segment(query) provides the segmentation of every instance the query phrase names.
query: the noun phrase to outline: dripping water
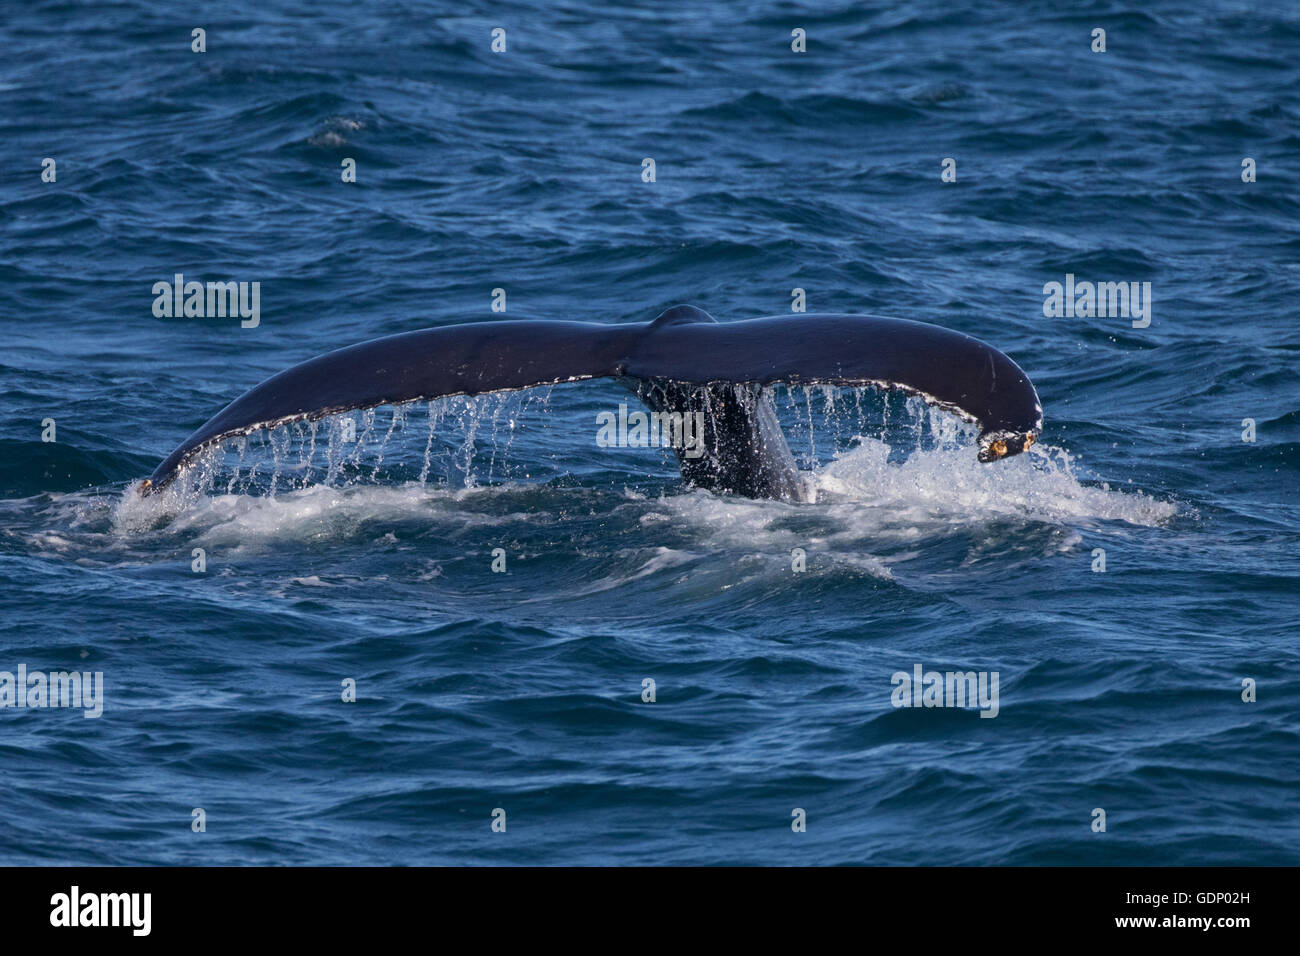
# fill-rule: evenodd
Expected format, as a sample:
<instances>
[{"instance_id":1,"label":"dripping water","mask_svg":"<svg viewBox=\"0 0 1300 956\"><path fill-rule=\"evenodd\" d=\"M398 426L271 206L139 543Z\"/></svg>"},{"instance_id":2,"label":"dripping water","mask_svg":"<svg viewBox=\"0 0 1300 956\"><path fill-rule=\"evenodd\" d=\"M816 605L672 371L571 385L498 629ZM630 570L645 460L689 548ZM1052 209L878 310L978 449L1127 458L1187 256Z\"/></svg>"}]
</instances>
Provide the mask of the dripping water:
<instances>
[{"instance_id":1,"label":"dripping water","mask_svg":"<svg viewBox=\"0 0 1300 956\"><path fill-rule=\"evenodd\" d=\"M457 488L552 479L583 470L640 476L648 459L659 461L651 476L661 484L678 474L671 449L594 449L594 415L627 400L617 391L602 399L580 389L554 390L554 386L437 399L425 402L342 413L311 422L290 423L232 438L203 454L178 480L188 494L251 494L272 496L321 484L332 486L412 482ZM929 450L975 446L975 427L914 397L868 387L780 385L763 389L763 399L773 403L792 453L802 469L815 471L867 441L884 443L893 462ZM706 416L714 414L709 390L703 389L700 402Z\"/></svg>"}]
</instances>

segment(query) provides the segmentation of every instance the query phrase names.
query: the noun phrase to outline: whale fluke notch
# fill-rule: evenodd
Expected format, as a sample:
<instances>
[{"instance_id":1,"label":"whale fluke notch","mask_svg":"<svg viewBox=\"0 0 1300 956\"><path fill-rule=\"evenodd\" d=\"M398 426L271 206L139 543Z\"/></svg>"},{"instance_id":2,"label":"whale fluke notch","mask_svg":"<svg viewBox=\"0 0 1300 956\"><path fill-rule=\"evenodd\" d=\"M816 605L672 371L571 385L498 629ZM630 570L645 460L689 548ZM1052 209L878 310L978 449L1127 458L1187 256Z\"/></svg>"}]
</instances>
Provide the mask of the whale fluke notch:
<instances>
[{"instance_id":1,"label":"whale fluke notch","mask_svg":"<svg viewBox=\"0 0 1300 956\"><path fill-rule=\"evenodd\" d=\"M694 324L717 324L717 320L707 312L697 307L688 305L678 305L664 311L650 323L649 328L653 330L661 330L672 326Z\"/></svg>"},{"instance_id":2,"label":"whale fluke notch","mask_svg":"<svg viewBox=\"0 0 1300 956\"><path fill-rule=\"evenodd\" d=\"M140 487L143 495L161 490L202 450L225 439L268 427L378 406L607 377L623 380L653 411L705 412L705 454L693 459L677 452L684 479L697 486L754 497L804 498L804 485L763 385L874 385L913 393L980 426L978 459L987 462L1017 454L1034 443L1042 425L1042 409L1030 378L1006 355L979 340L935 325L893 318L832 314L789 315L721 323L699 308L682 305L667 309L649 324L606 324L541 320L510 320L451 325L393 335L330 352L275 375L231 402L175 449Z\"/></svg>"}]
</instances>

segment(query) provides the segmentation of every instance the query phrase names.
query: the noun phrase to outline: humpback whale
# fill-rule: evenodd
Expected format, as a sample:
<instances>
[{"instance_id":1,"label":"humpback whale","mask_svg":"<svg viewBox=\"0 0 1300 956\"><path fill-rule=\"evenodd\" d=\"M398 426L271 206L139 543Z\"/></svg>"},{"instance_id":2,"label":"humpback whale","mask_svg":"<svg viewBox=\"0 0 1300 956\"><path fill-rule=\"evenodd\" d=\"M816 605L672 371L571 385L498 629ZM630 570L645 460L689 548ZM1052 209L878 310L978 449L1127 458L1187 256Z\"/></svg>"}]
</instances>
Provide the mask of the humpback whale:
<instances>
[{"instance_id":1,"label":"humpback whale","mask_svg":"<svg viewBox=\"0 0 1300 956\"><path fill-rule=\"evenodd\" d=\"M755 498L806 499L806 485L784 438L767 386L772 384L872 386L903 390L979 426L977 459L987 463L1020 453L1034 443L1042 427L1042 407L1030 379L1007 355L973 337L928 323L886 317L810 313L719 323L704 310L681 304L645 324L607 324L544 320L509 320L450 325L392 335L343 348L298 364L250 389L208 420L161 462L139 491L146 496L166 486L199 452L227 438L297 421L311 421L351 410L607 377L619 380L653 410L686 414L703 410L705 454L675 449L684 480L698 487Z\"/></svg>"}]
</instances>

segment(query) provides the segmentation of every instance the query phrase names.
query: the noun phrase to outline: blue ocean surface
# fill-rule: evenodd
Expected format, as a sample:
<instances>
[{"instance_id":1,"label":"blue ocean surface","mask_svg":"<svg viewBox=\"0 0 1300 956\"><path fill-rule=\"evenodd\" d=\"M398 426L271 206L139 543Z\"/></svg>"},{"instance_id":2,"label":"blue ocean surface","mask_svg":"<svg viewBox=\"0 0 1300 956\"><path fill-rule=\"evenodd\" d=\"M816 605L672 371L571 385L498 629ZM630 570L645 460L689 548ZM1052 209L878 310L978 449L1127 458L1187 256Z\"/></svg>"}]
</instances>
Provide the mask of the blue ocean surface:
<instances>
[{"instance_id":1,"label":"blue ocean surface","mask_svg":"<svg viewBox=\"0 0 1300 956\"><path fill-rule=\"evenodd\" d=\"M1124 2L525 3L91 2L5 3L0 34L0 671L102 673L101 709L0 706L0 864L1300 864L1300 8L1296 4ZM701 306L723 322L790 313L801 288L808 312L872 313L936 323L980 338L1013 357L1035 382L1046 416L1040 442L1023 456L980 465L970 426L907 395L869 389L777 387L772 396L818 501L751 500L685 486L669 449L599 447L596 416L635 399L615 382L597 381L368 410L252 434L207 455L167 495L138 496L135 485L211 414L273 373L340 346L428 326L511 318L643 323L677 302ZM259 317L155 315L155 283L187 280L260 283ZM1147 317L1045 314L1045 285L1148 282ZM916 670L997 675L997 707L895 706Z\"/></svg>"}]
</instances>

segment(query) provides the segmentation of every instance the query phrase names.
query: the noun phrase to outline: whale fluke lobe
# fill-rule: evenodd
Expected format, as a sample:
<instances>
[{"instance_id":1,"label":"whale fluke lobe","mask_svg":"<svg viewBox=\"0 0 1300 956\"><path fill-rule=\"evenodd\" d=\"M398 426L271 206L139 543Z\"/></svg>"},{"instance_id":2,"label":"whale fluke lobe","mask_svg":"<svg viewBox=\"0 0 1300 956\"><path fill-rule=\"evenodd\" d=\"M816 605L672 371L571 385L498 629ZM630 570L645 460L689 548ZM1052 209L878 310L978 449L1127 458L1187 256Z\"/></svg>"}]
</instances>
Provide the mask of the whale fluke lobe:
<instances>
[{"instance_id":1,"label":"whale fluke lobe","mask_svg":"<svg viewBox=\"0 0 1300 956\"><path fill-rule=\"evenodd\" d=\"M1021 452L1035 441L1042 425L1042 409L1030 378L1005 354L974 338L935 325L893 318L830 314L790 315L723 323L693 306L675 306L647 324L614 325L565 321L511 320L452 325L392 335L327 353L281 372L235 399L176 448L141 486L143 495L162 489L200 451L224 439L262 428L378 406L607 377L622 380L652 411L704 415L703 449L675 449L684 479L696 486L753 497L804 499L806 489L763 385L866 385L902 389L979 425L979 461L992 461Z\"/></svg>"}]
</instances>

